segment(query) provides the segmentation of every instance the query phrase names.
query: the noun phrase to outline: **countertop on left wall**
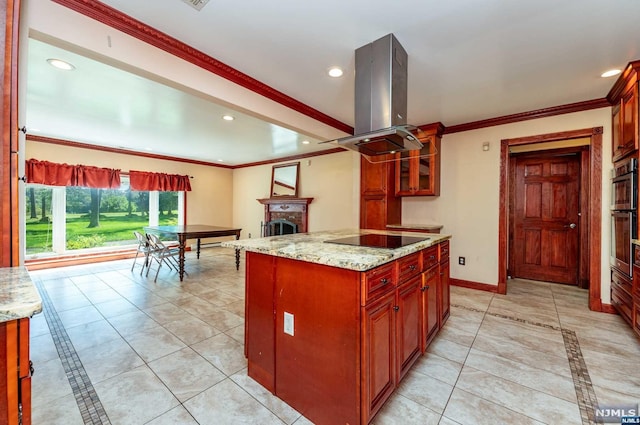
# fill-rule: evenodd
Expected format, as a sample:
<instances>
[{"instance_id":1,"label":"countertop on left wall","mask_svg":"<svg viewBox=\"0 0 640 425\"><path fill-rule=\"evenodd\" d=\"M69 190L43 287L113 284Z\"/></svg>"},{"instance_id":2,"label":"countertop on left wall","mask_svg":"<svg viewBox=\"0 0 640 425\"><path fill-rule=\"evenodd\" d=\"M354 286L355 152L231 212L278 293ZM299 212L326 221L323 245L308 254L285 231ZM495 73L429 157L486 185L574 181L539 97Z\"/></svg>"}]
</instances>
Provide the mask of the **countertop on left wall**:
<instances>
[{"instance_id":1,"label":"countertop on left wall","mask_svg":"<svg viewBox=\"0 0 640 425\"><path fill-rule=\"evenodd\" d=\"M29 275L28 271L23 266L17 267L0 268L0 323L30 317L42 311L42 301L38 292Z\"/></svg>"}]
</instances>

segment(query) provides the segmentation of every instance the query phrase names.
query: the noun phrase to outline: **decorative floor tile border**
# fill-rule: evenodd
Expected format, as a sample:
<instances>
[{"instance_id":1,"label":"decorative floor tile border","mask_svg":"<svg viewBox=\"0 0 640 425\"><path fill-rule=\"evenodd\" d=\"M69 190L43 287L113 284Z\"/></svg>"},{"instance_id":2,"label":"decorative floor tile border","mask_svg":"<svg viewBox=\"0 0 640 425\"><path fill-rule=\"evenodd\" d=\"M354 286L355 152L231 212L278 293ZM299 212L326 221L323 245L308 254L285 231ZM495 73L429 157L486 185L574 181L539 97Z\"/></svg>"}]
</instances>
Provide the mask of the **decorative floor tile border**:
<instances>
[{"instance_id":1,"label":"decorative floor tile border","mask_svg":"<svg viewBox=\"0 0 640 425\"><path fill-rule=\"evenodd\" d=\"M110 425L111 423L97 394L61 321L57 312L52 303L44 286L41 282L36 281L35 284L42 298L43 312L60 359L71 387L85 425Z\"/></svg>"},{"instance_id":2,"label":"decorative floor tile border","mask_svg":"<svg viewBox=\"0 0 640 425\"><path fill-rule=\"evenodd\" d=\"M562 334L571 371L583 425L587 425L597 423L603 423L600 421L596 421L595 410L598 405L597 399L586 364L584 360L576 333L572 330L562 329Z\"/></svg>"},{"instance_id":3,"label":"decorative floor tile border","mask_svg":"<svg viewBox=\"0 0 640 425\"><path fill-rule=\"evenodd\" d=\"M569 364L572 375L573 381L583 425L603 423L596 421L595 410L598 405L597 399L580 346L577 336L575 331L552 325L532 321L505 314L493 313L474 308L456 304L451 304L451 306L467 310L486 314L492 316L544 328L560 331L562 335Z\"/></svg>"}]
</instances>

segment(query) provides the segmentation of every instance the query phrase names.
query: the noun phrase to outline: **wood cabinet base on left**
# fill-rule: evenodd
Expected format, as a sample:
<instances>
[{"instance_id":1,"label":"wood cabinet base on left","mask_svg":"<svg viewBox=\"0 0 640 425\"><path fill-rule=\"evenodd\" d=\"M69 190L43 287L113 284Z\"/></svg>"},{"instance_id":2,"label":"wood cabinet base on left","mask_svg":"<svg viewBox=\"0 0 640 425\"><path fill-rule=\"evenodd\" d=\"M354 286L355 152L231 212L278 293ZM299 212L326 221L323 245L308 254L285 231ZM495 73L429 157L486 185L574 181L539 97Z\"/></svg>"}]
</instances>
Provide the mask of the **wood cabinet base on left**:
<instances>
[{"instance_id":1,"label":"wood cabinet base on left","mask_svg":"<svg viewBox=\"0 0 640 425\"><path fill-rule=\"evenodd\" d=\"M0 323L0 373L2 377L0 381L0 424L13 425L31 425L31 368L29 358L29 318L24 318Z\"/></svg>"}]
</instances>

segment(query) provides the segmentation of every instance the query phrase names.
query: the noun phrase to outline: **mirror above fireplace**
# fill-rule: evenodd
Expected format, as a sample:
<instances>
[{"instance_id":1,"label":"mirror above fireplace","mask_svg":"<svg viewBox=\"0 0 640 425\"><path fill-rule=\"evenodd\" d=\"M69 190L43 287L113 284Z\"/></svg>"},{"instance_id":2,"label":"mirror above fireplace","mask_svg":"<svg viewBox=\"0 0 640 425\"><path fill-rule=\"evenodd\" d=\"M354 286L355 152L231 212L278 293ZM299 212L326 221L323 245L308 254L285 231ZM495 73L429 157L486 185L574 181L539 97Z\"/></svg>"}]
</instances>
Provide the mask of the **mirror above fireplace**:
<instances>
[{"instance_id":1,"label":"mirror above fireplace","mask_svg":"<svg viewBox=\"0 0 640 425\"><path fill-rule=\"evenodd\" d=\"M300 162L296 162L294 163L282 164L273 166L272 173L270 197L274 198L283 197L298 197L299 173Z\"/></svg>"}]
</instances>

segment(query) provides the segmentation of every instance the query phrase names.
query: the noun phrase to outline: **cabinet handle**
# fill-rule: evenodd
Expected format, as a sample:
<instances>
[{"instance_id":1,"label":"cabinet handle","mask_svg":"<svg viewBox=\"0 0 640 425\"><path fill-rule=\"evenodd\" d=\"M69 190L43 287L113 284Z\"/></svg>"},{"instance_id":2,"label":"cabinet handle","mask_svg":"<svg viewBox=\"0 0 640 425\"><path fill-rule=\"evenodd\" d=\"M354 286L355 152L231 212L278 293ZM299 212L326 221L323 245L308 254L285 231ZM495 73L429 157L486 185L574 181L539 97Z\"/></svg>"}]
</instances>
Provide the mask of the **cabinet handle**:
<instances>
[{"instance_id":1,"label":"cabinet handle","mask_svg":"<svg viewBox=\"0 0 640 425\"><path fill-rule=\"evenodd\" d=\"M409 270L411 271L415 271L417 267L417 266L412 264L412 265L409 266Z\"/></svg>"},{"instance_id":2,"label":"cabinet handle","mask_svg":"<svg viewBox=\"0 0 640 425\"><path fill-rule=\"evenodd\" d=\"M429 289L429 286L425 286L421 288L421 291L424 292L428 289Z\"/></svg>"},{"instance_id":3,"label":"cabinet handle","mask_svg":"<svg viewBox=\"0 0 640 425\"><path fill-rule=\"evenodd\" d=\"M394 306L393 309L395 312L398 312L400 308L399 306Z\"/></svg>"},{"instance_id":4,"label":"cabinet handle","mask_svg":"<svg viewBox=\"0 0 640 425\"><path fill-rule=\"evenodd\" d=\"M388 284L389 282L390 281L386 278L382 278L380 281L381 284L384 285Z\"/></svg>"}]
</instances>

